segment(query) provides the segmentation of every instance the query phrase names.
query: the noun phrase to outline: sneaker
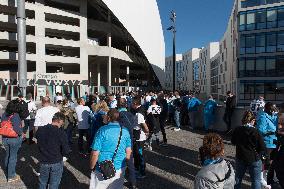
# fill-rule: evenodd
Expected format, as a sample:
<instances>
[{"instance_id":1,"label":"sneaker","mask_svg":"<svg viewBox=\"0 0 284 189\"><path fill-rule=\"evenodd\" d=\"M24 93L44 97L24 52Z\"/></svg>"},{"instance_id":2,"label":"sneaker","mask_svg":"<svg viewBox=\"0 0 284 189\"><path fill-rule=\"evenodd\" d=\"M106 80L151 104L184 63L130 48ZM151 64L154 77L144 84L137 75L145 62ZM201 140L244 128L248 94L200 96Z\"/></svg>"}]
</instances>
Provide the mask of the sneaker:
<instances>
[{"instance_id":1,"label":"sneaker","mask_svg":"<svg viewBox=\"0 0 284 189\"><path fill-rule=\"evenodd\" d=\"M163 147L167 147L168 146L167 142L163 142L163 143L158 144Z\"/></svg>"},{"instance_id":2,"label":"sneaker","mask_svg":"<svg viewBox=\"0 0 284 189\"><path fill-rule=\"evenodd\" d=\"M63 162L66 162L68 159L65 157L63 157Z\"/></svg>"},{"instance_id":3,"label":"sneaker","mask_svg":"<svg viewBox=\"0 0 284 189\"><path fill-rule=\"evenodd\" d=\"M178 128L175 128L174 131L180 131L182 129Z\"/></svg>"},{"instance_id":4,"label":"sneaker","mask_svg":"<svg viewBox=\"0 0 284 189\"><path fill-rule=\"evenodd\" d=\"M138 179L142 179L146 178L146 175L142 175L140 174L135 177Z\"/></svg>"},{"instance_id":5,"label":"sneaker","mask_svg":"<svg viewBox=\"0 0 284 189\"><path fill-rule=\"evenodd\" d=\"M8 182L9 183L14 182L20 180L20 176L16 174L16 176L12 178L8 179L7 183Z\"/></svg>"}]
</instances>

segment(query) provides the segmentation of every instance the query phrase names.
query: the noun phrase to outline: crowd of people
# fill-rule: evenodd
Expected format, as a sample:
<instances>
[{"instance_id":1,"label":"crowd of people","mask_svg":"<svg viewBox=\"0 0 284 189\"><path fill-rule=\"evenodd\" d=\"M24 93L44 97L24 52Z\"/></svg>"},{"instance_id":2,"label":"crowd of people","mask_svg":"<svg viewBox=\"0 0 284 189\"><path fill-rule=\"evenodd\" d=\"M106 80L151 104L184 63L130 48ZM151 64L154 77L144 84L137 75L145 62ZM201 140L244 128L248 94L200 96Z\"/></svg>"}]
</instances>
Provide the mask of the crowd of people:
<instances>
[{"instance_id":1,"label":"crowd of people","mask_svg":"<svg viewBox=\"0 0 284 189\"><path fill-rule=\"evenodd\" d=\"M41 97L41 108L37 107L31 94L27 95L26 99L21 95L16 99L9 102L1 118L1 125L0 132L6 152L5 161L5 172L8 182L13 182L21 179L16 173L17 154L21 144L25 142L30 145L37 143L40 154L39 161L40 167L37 174L39 178L38 189L48 188L53 189L59 188L63 170L64 163L67 159L69 153L73 153L75 132L78 134L78 152L81 156L90 157L90 167L91 171L90 188L95 189L118 189L123 187L126 168L128 172L127 177L131 188L137 188L137 179L142 179L146 177L146 161L144 155L144 149L152 150L153 142L161 148L167 146L166 122L173 125L176 132L181 131L182 127L190 126L192 130L197 129L198 115L202 109L204 130L208 133L215 123L217 104L211 95L204 103L192 93L182 94L178 91L166 93L162 91L156 93L152 92L135 92L99 95L95 94L91 95L87 93L74 102L69 93L63 96L58 92L53 101L48 97ZM247 169L249 170L253 189L270 188L278 185L284 187L284 147L283 143L284 131L284 104L278 110L275 105L269 102L265 103L263 97L253 101L249 110L244 113L241 126L232 130L232 118L236 104L236 97L228 90L225 105L225 113L223 119L227 127L226 134L231 137L232 144L236 145L236 164L234 168L230 162L225 159L224 143L222 137L215 133L209 133L204 137L202 146L199 151L200 155L201 168L195 179L194 188L241 188L242 180ZM15 132L13 137L2 131L4 127L10 127Z\"/></svg>"}]
</instances>

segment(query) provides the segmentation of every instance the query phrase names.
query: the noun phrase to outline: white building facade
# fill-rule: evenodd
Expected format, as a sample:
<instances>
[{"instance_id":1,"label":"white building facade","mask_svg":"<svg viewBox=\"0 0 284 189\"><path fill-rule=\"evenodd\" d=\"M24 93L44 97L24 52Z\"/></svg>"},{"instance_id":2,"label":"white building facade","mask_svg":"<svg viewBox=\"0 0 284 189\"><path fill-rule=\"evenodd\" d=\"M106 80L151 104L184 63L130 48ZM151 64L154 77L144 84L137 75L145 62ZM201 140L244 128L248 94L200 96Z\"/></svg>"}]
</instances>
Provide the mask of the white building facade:
<instances>
[{"instance_id":1,"label":"white building facade","mask_svg":"<svg viewBox=\"0 0 284 189\"><path fill-rule=\"evenodd\" d=\"M28 83L27 93L31 93L38 97L46 95L53 96L55 92L70 93L74 97L82 96L84 92L108 92L125 91L130 87L151 88L160 88L164 86L164 71L165 47L161 21L156 0L141 2L129 0L119 1L101 0L103 1L89 0L26 0L27 59ZM18 94L17 66L18 55L17 50L17 27L16 12L17 6L15 0L0 0L0 99L11 99ZM148 24L152 26L150 32L147 28Z\"/></svg>"}]
</instances>

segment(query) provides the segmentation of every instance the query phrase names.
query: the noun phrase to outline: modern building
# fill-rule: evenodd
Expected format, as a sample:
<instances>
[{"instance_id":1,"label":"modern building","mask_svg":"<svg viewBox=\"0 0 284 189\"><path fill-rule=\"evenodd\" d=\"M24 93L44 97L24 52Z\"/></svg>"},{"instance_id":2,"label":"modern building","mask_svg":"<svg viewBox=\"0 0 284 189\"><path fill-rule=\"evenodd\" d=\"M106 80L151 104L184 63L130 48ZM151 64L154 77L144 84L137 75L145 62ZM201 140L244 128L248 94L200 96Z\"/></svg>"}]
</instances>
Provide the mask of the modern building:
<instances>
[{"instance_id":1,"label":"modern building","mask_svg":"<svg viewBox=\"0 0 284 189\"><path fill-rule=\"evenodd\" d=\"M173 90L173 56L170 56L165 58L165 89L171 91ZM176 73L175 80L175 85L177 90L178 88L178 83L179 79L178 79L180 72L180 67L182 59L182 54L176 54L175 73Z\"/></svg>"},{"instance_id":2,"label":"modern building","mask_svg":"<svg viewBox=\"0 0 284 189\"><path fill-rule=\"evenodd\" d=\"M210 59L210 84L211 86L210 93L213 97L215 99L219 99L219 91L220 89L218 81L219 75L220 56L220 53L217 53L214 57Z\"/></svg>"},{"instance_id":3,"label":"modern building","mask_svg":"<svg viewBox=\"0 0 284 189\"><path fill-rule=\"evenodd\" d=\"M274 0L258 1L244 0L242 1L236 1L235 9L238 8L233 18L236 20L235 25L237 25L236 29L238 41L237 46L238 66L236 66L237 74L237 95L239 104L248 104L251 100L256 98L261 95L264 96L265 100L275 103L283 103L284 99L284 0Z\"/></svg>"},{"instance_id":4,"label":"modern building","mask_svg":"<svg viewBox=\"0 0 284 189\"><path fill-rule=\"evenodd\" d=\"M211 67L210 62L211 64L211 59L217 55L219 51L219 42L210 42L206 47L201 49L200 53L199 70L199 83L200 95L201 95L205 98L209 95L211 94Z\"/></svg>"},{"instance_id":5,"label":"modern building","mask_svg":"<svg viewBox=\"0 0 284 189\"><path fill-rule=\"evenodd\" d=\"M164 72L165 46L160 16L156 0L138 1L126 0L122 1L100 0L26 0L26 25L28 85L27 92L31 92L37 97L46 95L53 96L55 92L70 93L75 97L83 96L84 92L127 91L130 87L149 88L159 88L164 86ZM10 99L18 95L17 62L18 58L17 35L17 22L16 17L17 5L15 0L0 0L0 99Z\"/></svg>"}]
</instances>

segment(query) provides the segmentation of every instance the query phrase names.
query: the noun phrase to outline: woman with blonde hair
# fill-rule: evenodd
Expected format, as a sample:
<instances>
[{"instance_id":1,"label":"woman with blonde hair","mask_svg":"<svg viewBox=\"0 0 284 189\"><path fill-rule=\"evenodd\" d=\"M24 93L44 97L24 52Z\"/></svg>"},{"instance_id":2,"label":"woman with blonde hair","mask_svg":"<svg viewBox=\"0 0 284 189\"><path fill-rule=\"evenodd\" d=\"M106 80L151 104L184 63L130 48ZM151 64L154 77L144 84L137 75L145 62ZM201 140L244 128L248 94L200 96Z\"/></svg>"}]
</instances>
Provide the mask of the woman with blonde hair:
<instances>
[{"instance_id":1,"label":"woman with blonde hair","mask_svg":"<svg viewBox=\"0 0 284 189\"><path fill-rule=\"evenodd\" d=\"M109 108L107 104L104 100L100 100L97 104L92 104L91 109L92 109L90 114L90 118L91 134L91 144L92 144L94 137L98 130L101 126L105 125L105 123L103 123L104 118L107 114L108 111L109 113Z\"/></svg>"}]
</instances>

